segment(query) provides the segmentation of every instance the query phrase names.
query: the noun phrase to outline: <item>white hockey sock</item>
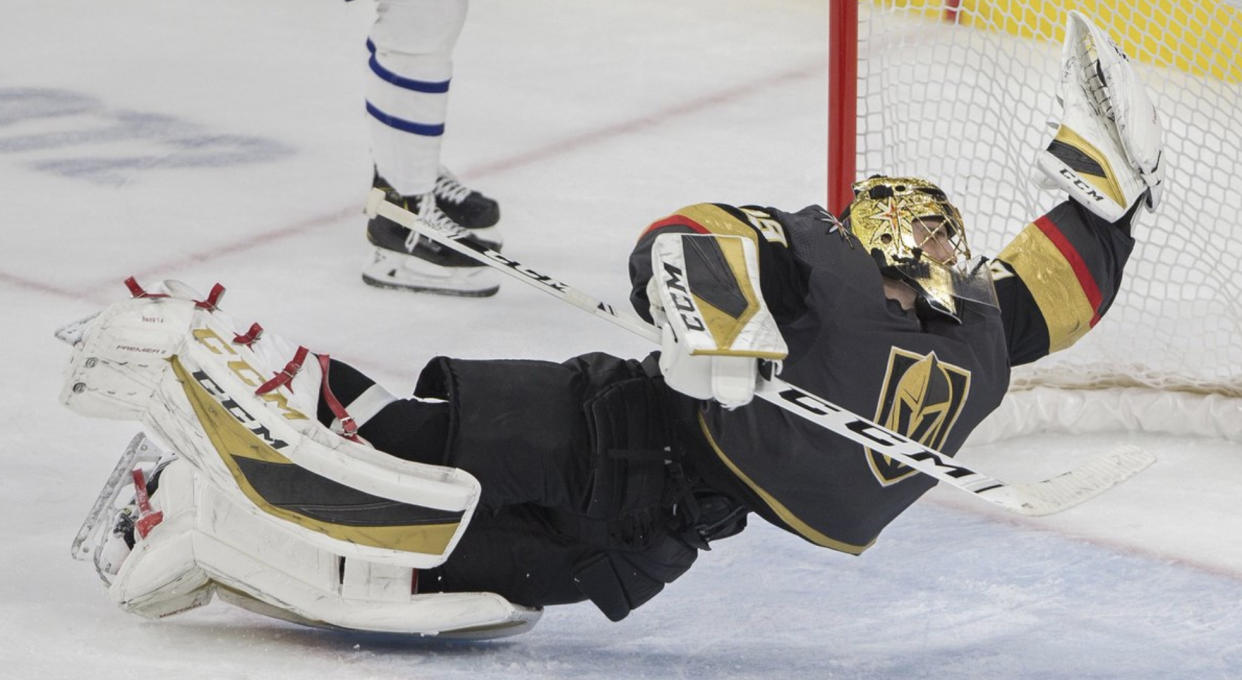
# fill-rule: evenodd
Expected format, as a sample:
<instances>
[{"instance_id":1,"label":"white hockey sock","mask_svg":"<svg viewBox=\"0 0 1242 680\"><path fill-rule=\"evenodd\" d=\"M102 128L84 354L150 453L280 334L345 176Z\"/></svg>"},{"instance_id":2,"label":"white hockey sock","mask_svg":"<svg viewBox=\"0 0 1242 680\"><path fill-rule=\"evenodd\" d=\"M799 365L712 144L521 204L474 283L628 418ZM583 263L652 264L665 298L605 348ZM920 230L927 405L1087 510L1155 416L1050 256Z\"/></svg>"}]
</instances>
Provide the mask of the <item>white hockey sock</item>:
<instances>
[{"instance_id":1,"label":"white hockey sock","mask_svg":"<svg viewBox=\"0 0 1242 680\"><path fill-rule=\"evenodd\" d=\"M462 0L382 0L377 5L377 18L367 42L369 55L366 85L366 106L374 160L379 173L403 196L426 194L433 189L439 164L440 146L445 124L449 86L452 74L452 50L465 19L466 3Z\"/></svg>"}]
</instances>

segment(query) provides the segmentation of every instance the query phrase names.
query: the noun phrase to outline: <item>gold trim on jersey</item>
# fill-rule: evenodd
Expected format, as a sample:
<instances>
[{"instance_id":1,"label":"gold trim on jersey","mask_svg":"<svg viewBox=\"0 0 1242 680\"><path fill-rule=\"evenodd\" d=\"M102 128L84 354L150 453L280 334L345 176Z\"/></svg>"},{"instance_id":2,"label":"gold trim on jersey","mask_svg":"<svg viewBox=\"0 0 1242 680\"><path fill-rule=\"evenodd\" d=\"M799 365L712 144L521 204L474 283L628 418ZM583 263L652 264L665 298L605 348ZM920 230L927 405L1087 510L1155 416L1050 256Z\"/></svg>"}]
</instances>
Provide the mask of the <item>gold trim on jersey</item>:
<instances>
[{"instance_id":1,"label":"gold trim on jersey","mask_svg":"<svg viewBox=\"0 0 1242 680\"><path fill-rule=\"evenodd\" d=\"M855 545L834 539L815 529L799 518L781 502L762 488L735 465L716 442L701 412L698 417L701 430L707 442L718 457L734 475L744 482L784 523L804 538L818 545L850 554L858 555L874 544L874 540L862 546Z\"/></svg>"},{"instance_id":2,"label":"gold trim on jersey","mask_svg":"<svg viewBox=\"0 0 1242 680\"><path fill-rule=\"evenodd\" d=\"M733 350L733 344L760 308L755 294L754 285L748 274L742 241L714 238L715 243L720 250L736 288L746 302L746 307L739 316L735 317L716 307L692 292L693 299L703 318L704 323L716 344L717 350L704 352L693 352L695 354L735 355L740 353ZM748 351L745 356L764 356L768 358L783 358L783 356L765 356L773 353L756 354Z\"/></svg>"},{"instance_id":3,"label":"gold trim on jersey","mask_svg":"<svg viewBox=\"0 0 1242 680\"><path fill-rule=\"evenodd\" d=\"M962 411L970 392L971 374L969 370L941 361L933 351L925 355L895 347L891 349L874 420L891 430L936 450L941 449ZM877 480L885 487L916 474L914 469L866 448L868 464Z\"/></svg>"},{"instance_id":4,"label":"gold trim on jersey","mask_svg":"<svg viewBox=\"0 0 1242 680\"><path fill-rule=\"evenodd\" d=\"M228 411L185 368L176 355L169 358L174 372L205 433L245 496L264 512L333 538L367 546L430 554L444 554L460 522L417 525L378 526L348 526L315 519L271 504L255 489L234 458L242 457L275 464L294 465L256 433L249 429ZM272 435L263 428L263 434Z\"/></svg>"},{"instance_id":5,"label":"gold trim on jersey","mask_svg":"<svg viewBox=\"0 0 1242 680\"><path fill-rule=\"evenodd\" d=\"M1047 326L1050 353L1065 349L1073 344L1090 330L1095 311L1072 266L1058 248L1034 222L1026 226L997 256L1014 270L1029 290Z\"/></svg>"},{"instance_id":6,"label":"gold trim on jersey","mask_svg":"<svg viewBox=\"0 0 1242 680\"><path fill-rule=\"evenodd\" d=\"M758 235L753 225L747 222L740 220L734 215L718 206L710 203L699 203L678 210L676 214L685 216L714 234L742 236L750 239L758 244Z\"/></svg>"}]
</instances>

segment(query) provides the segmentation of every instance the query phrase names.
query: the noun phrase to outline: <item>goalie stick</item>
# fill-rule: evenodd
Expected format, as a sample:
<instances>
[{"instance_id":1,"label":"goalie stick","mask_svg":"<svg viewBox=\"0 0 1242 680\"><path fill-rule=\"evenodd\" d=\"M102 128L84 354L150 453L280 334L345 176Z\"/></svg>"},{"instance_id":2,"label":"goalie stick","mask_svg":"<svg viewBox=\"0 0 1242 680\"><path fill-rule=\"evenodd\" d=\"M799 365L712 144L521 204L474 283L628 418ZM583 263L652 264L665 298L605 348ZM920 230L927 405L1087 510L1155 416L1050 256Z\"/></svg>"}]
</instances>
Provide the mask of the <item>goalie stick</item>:
<instances>
[{"instance_id":1,"label":"goalie stick","mask_svg":"<svg viewBox=\"0 0 1242 680\"><path fill-rule=\"evenodd\" d=\"M1033 516L1055 513L1092 498L1147 467L1156 460L1154 454L1127 444L1098 457L1079 467L1044 480L1025 483L1008 483L981 473L947 456L776 377L761 380L755 396L940 481L1012 512ZM463 229L442 229L422 221L414 214L386 200L383 190L374 189L368 196L366 212L369 217L380 215L396 222L427 238L483 263L658 344L662 336L658 329L635 316L619 313L611 306L573 287L472 240L462 240L469 232Z\"/></svg>"}]
</instances>

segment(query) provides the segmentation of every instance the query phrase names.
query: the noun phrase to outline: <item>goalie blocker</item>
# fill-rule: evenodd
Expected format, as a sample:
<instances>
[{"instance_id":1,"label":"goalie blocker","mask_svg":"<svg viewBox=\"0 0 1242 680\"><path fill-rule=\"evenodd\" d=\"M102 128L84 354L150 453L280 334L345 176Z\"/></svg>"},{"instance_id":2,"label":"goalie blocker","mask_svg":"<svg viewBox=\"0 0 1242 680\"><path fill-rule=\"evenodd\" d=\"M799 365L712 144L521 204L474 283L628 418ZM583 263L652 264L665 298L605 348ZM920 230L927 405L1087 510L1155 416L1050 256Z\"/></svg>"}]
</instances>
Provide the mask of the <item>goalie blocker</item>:
<instances>
[{"instance_id":1,"label":"goalie blocker","mask_svg":"<svg viewBox=\"0 0 1242 680\"><path fill-rule=\"evenodd\" d=\"M756 244L749 238L732 235L668 234L657 236L652 247L652 272L647 291L653 323L662 329L662 339L659 366L667 384L678 392L702 399L713 399L731 409L751 402L759 376L759 360L778 363L788 355L788 349L757 286L760 279Z\"/></svg>"}]
</instances>

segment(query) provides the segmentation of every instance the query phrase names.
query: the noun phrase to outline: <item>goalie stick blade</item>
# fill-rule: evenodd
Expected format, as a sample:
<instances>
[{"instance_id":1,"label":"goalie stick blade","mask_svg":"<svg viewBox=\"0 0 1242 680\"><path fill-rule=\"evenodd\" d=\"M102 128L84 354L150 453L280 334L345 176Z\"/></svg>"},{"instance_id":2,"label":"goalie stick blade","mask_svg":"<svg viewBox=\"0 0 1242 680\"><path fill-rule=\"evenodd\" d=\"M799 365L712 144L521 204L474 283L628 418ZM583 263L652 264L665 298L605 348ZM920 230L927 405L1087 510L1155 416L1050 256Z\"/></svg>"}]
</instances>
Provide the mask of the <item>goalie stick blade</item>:
<instances>
[{"instance_id":1,"label":"goalie stick blade","mask_svg":"<svg viewBox=\"0 0 1242 680\"><path fill-rule=\"evenodd\" d=\"M1016 513L1035 516L1055 513L1082 502L1123 481L1155 461L1153 454L1131 446L1120 448L1081 467L1045 480L1022 484L1009 483L979 472L964 463L925 446L778 378L763 382L755 395L824 428L951 486Z\"/></svg>"},{"instance_id":2,"label":"goalie stick blade","mask_svg":"<svg viewBox=\"0 0 1242 680\"><path fill-rule=\"evenodd\" d=\"M1020 484L1007 485L979 492L979 496L1011 511L1030 516L1040 516L1055 513L1077 505L1098 495L1146 468L1156 461L1156 456L1150 452L1132 445L1124 445L1077 468L1045 480Z\"/></svg>"},{"instance_id":3,"label":"goalie stick blade","mask_svg":"<svg viewBox=\"0 0 1242 680\"><path fill-rule=\"evenodd\" d=\"M144 433L139 433L133 437L112 471L71 544L71 556L76 560L86 560L96 553L103 544L102 538L105 531L109 529L115 514L120 508L116 506L116 501L122 490L131 487L132 483L131 471L141 463L156 464L164 452L148 439Z\"/></svg>"}]
</instances>

